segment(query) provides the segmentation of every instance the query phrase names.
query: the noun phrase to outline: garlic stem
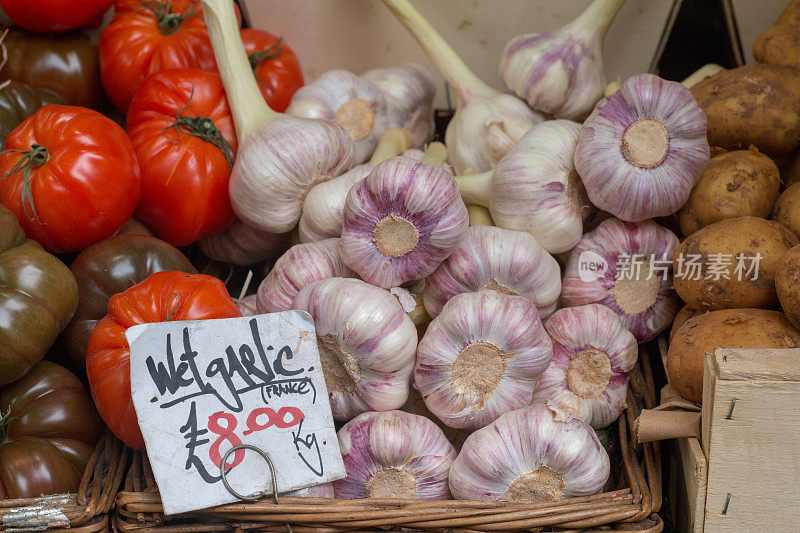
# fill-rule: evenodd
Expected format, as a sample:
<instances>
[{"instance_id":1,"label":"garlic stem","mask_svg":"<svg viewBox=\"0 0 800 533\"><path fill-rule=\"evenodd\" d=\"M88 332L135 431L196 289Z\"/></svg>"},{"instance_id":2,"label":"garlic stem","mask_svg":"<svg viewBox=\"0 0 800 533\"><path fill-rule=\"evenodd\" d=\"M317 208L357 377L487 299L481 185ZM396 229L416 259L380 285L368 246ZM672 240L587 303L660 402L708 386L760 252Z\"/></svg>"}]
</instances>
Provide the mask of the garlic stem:
<instances>
[{"instance_id":1,"label":"garlic stem","mask_svg":"<svg viewBox=\"0 0 800 533\"><path fill-rule=\"evenodd\" d=\"M368 164L373 166L389 158L394 157L412 147L414 140L412 133L408 129L401 127L387 129L382 135L379 142Z\"/></svg>"},{"instance_id":2,"label":"garlic stem","mask_svg":"<svg viewBox=\"0 0 800 533\"><path fill-rule=\"evenodd\" d=\"M278 113L269 108L260 91L241 39L233 2L229 0L201 0L204 18L211 40L219 72L226 90L226 95L234 121L239 144L243 145L246 138L259 127L282 116L282 113Z\"/></svg>"},{"instance_id":3,"label":"garlic stem","mask_svg":"<svg viewBox=\"0 0 800 533\"><path fill-rule=\"evenodd\" d=\"M712 76L726 69L718 64L710 63L701 67L681 82L686 88L691 88L704 79Z\"/></svg>"},{"instance_id":4,"label":"garlic stem","mask_svg":"<svg viewBox=\"0 0 800 533\"><path fill-rule=\"evenodd\" d=\"M447 151L444 144L440 142L432 142L426 147L424 155L421 161L423 163L430 164L436 166L443 166L447 158Z\"/></svg>"},{"instance_id":5,"label":"garlic stem","mask_svg":"<svg viewBox=\"0 0 800 533\"><path fill-rule=\"evenodd\" d=\"M490 184L493 173L492 170L476 174L468 174L454 177L459 188L463 201L467 204L474 204L484 207L489 208Z\"/></svg>"},{"instance_id":6,"label":"garlic stem","mask_svg":"<svg viewBox=\"0 0 800 533\"><path fill-rule=\"evenodd\" d=\"M478 95L490 96L498 92L488 86L473 73L433 27L408 0L382 0L395 16L409 31L441 73L449 82L455 93L457 107L461 107L470 101L473 96Z\"/></svg>"},{"instance_id":7,"label":"garlic stem","mask_svg":"<svg viewBox=\"0 0 800 533\"><path fill-rule=\"evenodd\" d=\"M594 0L572 23L572 27L583 27L589 30L593 30L601 35L605 35L611 23L622 6L628 0Z\"/></svg>"}]
</instances>

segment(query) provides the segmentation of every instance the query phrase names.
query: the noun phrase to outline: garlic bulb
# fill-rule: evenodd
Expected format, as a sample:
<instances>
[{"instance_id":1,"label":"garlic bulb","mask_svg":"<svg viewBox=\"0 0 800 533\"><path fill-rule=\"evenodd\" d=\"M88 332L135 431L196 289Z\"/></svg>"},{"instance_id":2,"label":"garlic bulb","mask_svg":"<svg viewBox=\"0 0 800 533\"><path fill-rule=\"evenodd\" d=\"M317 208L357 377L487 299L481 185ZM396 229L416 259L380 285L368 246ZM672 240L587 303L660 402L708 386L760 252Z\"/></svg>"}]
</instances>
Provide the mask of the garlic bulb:
<instances>
[{"instance_id":1,"label":"garlic bulb","mask_svg":"<svg viewBox=\"0 0 800 533\"><path fill-rule=\"evenodd\" d=\"M625 407L629 374L638 359L638 346L635 337L625 328L617 315L605 306L597 304L588 305L558 310L545 324L545 328L553 342L553 358L549 367L540 377L533 399L535 403L545 403L549 400L564 410L597 429L607 427L616 420Z\"/></svg>"},{"instance_id":2,"label":"garlic bulb","mask_svg":"<svg viewBox=\"0 0 800 533\"><path fill-rule=\"evenodd\" d=\"M240 299L237 301L237 305L243 317L244 316L253 316L259 314L257 308L257 295L253 294Z\"/></svg>"},{"instance_id":3,"label":"garlic bulb","mask_svg":"<svg viewBox=\"0 0 800 533\"><path fill-rule=\"evenodd\" d=\"M452 175L440 167L399 156L379 163L367 177L352 187L348 194L343 212L343 227L340 252L343 262L368 283L386 288L397 286L405 282L427 276L446 258L464 237L468 224L467 212Z\"/></svg>"},{"instance_id":4,"label":"garlic bulb","mask_svg":"<svg viewBox=\"0 0 800 533\"><path fill-rule=\"evenodd\" d=\"M333 483L329 482L292 491L284 493L280 496L297 497L320 498L335 498L335 493Z\"/></svg>"},{"instance_id":5,"label":"garlic bulb","mask_svg":"<svg viewBox=\"0 0 800 533\"><path fill-rule=\"evenodd\" d=\"M334 420L347 420L364 411L385 411L400 408L408 397L410 376L413 369L417 338L416 328L396 299L389 292L356 279L344 278L332 278L315 282L301 289L292 303L292 309L307 311L314 320L321 362Z\"/></svg>"},{"instance_id":6,"label":"garlic bulb","mask_svg":"<svg viewBox=\"0 0 800 533\"><path fill-rule=\"evenodd\" d=\"M520 503L533 503L594 494L601 490L610 475L610 459L590 426L551 405L536 404L503 415L491 424L477 431L468 437L459 455L451 467L449 481L451 492L456 499L482 500L504 500Z\"/></svg>"},{"instance_id":7,"label":"garlic bulb","mask_svg":"<svg viewBox=\"0 0 800 533\"><path fill-rule=\"evenodd\" d=\"M649 341L669 327L678 309L678 299L672 287L672 257L678 245L678 239L672 232L650 220L639 223L631 223L612 218L601 222L596 229L586 234L571 252L562 281L561 304L567 308L593 303L600 303L613 311L621 318L623 326L634 335L639 342Z\"/></svg>"},{"instance_id":8,"label":"garlic bulb","mask_svg":"<svg viewBox=\"0 0 800 533\"><path fill-rule=\"evenodd\" d=\"M506 155L521 137L534 125L543 121L544 117L529 108L526 103L514 96L496 91L477 78L430 24L407 0L383 0L385 4L409 31L450 84L455 94L456 110L446 130L445 143L450 153L450 160L457 173L482 172L493 168L502 157Z\"/></svg>"},{"instance_id":9,"label":"garlic bulb","mask_svg":"<svg viewBox=\"0 0 800 533\"><path fill-rule=\"evenodd\" d=\"M275 259L285 250L288 244L288 235L265 232L250 227L235 218L226 229L219 233L198 240L198 247L205 256L215 260L237 265L246 265Z\"/></svg>"},{"instance_id":10,"label":"garlic bulb","mask_svg":"<svg viewBox=\"0 0 800 533\"><path fill-rule=\"evenodd\" d=\"M553 351L552 342L545 332L535 307L527 298L490 291L481 291L456 295L446 303L441 313L430 324L418 347L414 382L430 411L450 427L475 429L483 427L504 413L530 404L539 376L550 364Z\"/></svg>"},{"instance_id":11,"label":"garlic bulb","mask_svg":"<svg viewBox=\"0 0 800 533\"><path fill-rule=\"evenodd\" d=\"M292 247L278 259L272 269L258 287L257 296L257 305L259 313L268 313L292 309L291 304L298 292L307 285L316 281L336 277L357 277L355 273L342 262L339 255L339 239L328 239L322 241L296 245Z\"/></svg>"},{"instance_id":12,"label":"garlic bulb","mask_svg":"<svg viewBox=\"0 0 800 533\"><path fill-rule=\"evenodd\" d=\"M414 141L413 146L421 147L434 133L433 99L435 95L435 87L434 82L429 72L421 66L414 64L409 64L398 67L379 68L363 73L362 78L373 83L386 97L389 110L389 125L393 127L404 127L412 133Z\"/></svg>"},{"instance_id":13,"label":"garlic bulb","mask_svg":"<svg viewBox=\"0 0 800 533\"><path fill-rule=\"evenodd\" d=\"M350 133L333 121L297 118L272 111L263 99L241 40L233 3L229 0L201 0L206 23L236 127L239 149L229 184L231 202L236 215L248 226L271 233L282 233L290 231L300 218L303 198L315 184L326 181L351 168L353 164L354 145Z\"/></svg>"},{"instance_id":14,"label":"garlic bulb","mask_svg":"<svg viewBox=\"0 0 800 533\"><path fill-rule=\"evenodd\" d=\"M373 153L384 130L390 126L389 111L384 93L373 83L346 70L333 70L325 73L312 83L305 85L295 92L286 113L297 117L321 119L334 121L343 127L354 141L354 163L361 163L367 160Z\"/></svg>"},{"instance_id":15,"label":"garlic bulb","mask_svg":"<svg viewBox=\"0 0 800 533\"><path fill-rule=\"evenodd\" d=\"M602 96L607 82L602 62L602 41L612 21L626 0L594 0L579 17L560 29L540 34L529 34L516 37L508 43L501 57L500 74L506 85L535 110L553 115L557 118L582 119L587 115Z\"/></svg>"},{"instance_id":16,"label":"garlic bulb","mask_svg":"<svg viewBox=\"0 0 800 533\"><path fill-rule=\"evenodd\" d=\"M339 176L333 179L315 186L307 195L303 204L303 211L298 226L300 242L312 242L341 236L342 214L347 194L352 186L359 182L369 174L376 164L388 158L396 156L409 148L414 141L411 132L404 128L391 128L385 131L368 164L359 165Z\"/></svg>"},{"instance_id":17,"label":"garlic bulb","mask_svg":"<svg viewBox=\"0 0 800 533\"><path fill-rule=\"evenodd\" d=\"M409 392L409 396L405 404L402 406L401 411L412 414L424 417L434 422L441 430L450 443L454 446L456 450L460 449L470 432L469 430L453 428L449 427L436 417L428 408L416 387L412 385Z\"/></svg>"},{"instance_id":18,"label":"garlic bulb","mask_svg":"<svg viewBox=\"0 0 800 533\"><path fill-rule=\"evenodd\" d=\"M573 156L580 134L580 124L565 120L551 120L531 128L499 163L493 172L463 175L456 178L465 203L482 205L488 208L496 226L528 232L550 253L559 253L570 250L581 238L583 221L594 212L573 163Z\"/></svg>"},{"instance_id":19,"label":"garlic bulb","mask_svg":"<svg viewBox=\"0 0 800 533\"><path fill-rule=\"evenodd\" d=\"M365 498L436 500L449 499L448 476L452 464L457 454L440 429L428 418L399 411L391 411L382 413L368 412L360 415L344 425L337 434L347 477L333 482L336 497L344 499Z\"/></svg>"},{"instance_id":20,"label":"garlic bulb","mask_svg":"<svg viewBox=\"0 0 800 533\"><path fill-rule=\"evenodd\" d=\"M556 260L542 248L536 240L527 233L488 226L473 226L468 229L464 238L447 259L426 279L424 295L425 308L431 317L436 317L449 299L458 294L486 289L491 289L501 293L524 296L534 303L542 320L554 312L561 289L560 269Z\"/></svg>"},{"instance_id":21,"label":"garlic bulb","mask_svg":"<svg viewBox=\"0 0 800 533\"><path fill-rule=\"evenodd\" d=\"M584 123L575 153L575 167L582 179L589 197L593 204L623 220L636 222L659 216L666 216L674 213L686 203L692 188L709 160L710 152L706 134L707 126L706 116L688 89L680 83L667 81L651 74L640 74L626 80L618 91L600 101Z\"/></svg>"}]
</instances>

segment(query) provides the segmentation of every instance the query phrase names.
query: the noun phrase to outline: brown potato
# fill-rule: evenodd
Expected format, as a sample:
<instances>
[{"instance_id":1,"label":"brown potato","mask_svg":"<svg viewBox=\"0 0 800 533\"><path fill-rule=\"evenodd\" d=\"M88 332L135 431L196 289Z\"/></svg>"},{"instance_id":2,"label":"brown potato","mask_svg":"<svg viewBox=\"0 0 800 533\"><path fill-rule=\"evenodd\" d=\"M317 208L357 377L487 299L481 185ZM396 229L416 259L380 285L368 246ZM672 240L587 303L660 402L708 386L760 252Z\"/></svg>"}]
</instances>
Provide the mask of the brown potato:
<instances>
[{"instance_id":1,"label":"brown potato","mask_svg":"<svg viewBox=\"0 0 800 533\"><path fill-rule=\"evenodd\" d=\"M759 152L754 146L749 149L718 153L712 157L693 188L687 202L677 215L682 235L687 236L710 224L721 220L746 216L767 218L771 213L780 189L780 176L777 166L769 157Z\"/></svg>"},{"instance_id":2,"label":"brown potato","mask_svg":"<svg viewBox=\"0 0 800 533\"><path fill-rule=\"evenodd\" d=\"M791 155L800 144L800 70L788 67L773 65L746 65L735 69L723 71L696 84L691 91L708 118L708 141L710 145L732 150L744 149L751 145L773 158L782 158Z\"/></svg>"},{"instance_id":3,"label":"brown potato","mask_svg":"<svg viewBox=\"0 0 800 533\"><path fill-rule=\"evenodd\" d=\"M800 183L795 183L787 188L780 196L775 206L772 218L792 231L796 236L800 237Z\"/></svg>"},{"instance_id":4,"label":"brown potato","mask_svg":"<svg viewBox=\"0 0 800 533\"><path fill-rule=\"evenodd\" d=\"M689 319L679 328L670 344L667 359L667 375L670 383L683 398L696 403L702 403L703 365L706 353L712 352L717 348L747 348L776 349L797 348L800 344L800 333L789 322L783 314L777 311L757 309L725 309L711 312Z\"/></svg>"},{"instance_id":5,"label":"brown potato","mask_svg":"<svg viewBox=\"0 0 800 533\"><path fill-rule=\"evenodd\" d=\"M779 300L788 319L795 327L800 327L800 245L794 247L785 255L776 275L776 289Z\"/></svg>"},{"instance_id":6,"label":"brown potato","mask_svg":"<svg viewBox=\"0 0 800 533\"><path fill-rule=\"evenodd\" d=\"M794 0L787 7L774 25L766 29L756 40L753 47L753 55L759 63L800 67L800 1Z\"/></svg>"},{"instance_id":7,"label":"brown potato","mask_svg":"<svg viewBox=\"0 0 800 533\"><path fill-rule=\"evenodd\" d=\"M780 262L789 249L798 243L798 238L790 231L779 223L756 217L742 217L715 222L691 235L680 244L673 257L675 291L688 305L701 311L727 308L768 307L777 304L774 280Z\"/></svg>"},{"instance_id":8,"label":"brown potato","mask_svg":"<svg viewBox=\"0 0 800 533\"><path fill-rule=\"evenodd\" d=\"M699 315L701 312L689 306L685 306L680 309L673 320L673 323L669 333L669 341L671 342L673 338L682 325L689 319Z\"/></svg>"}]
</instances>

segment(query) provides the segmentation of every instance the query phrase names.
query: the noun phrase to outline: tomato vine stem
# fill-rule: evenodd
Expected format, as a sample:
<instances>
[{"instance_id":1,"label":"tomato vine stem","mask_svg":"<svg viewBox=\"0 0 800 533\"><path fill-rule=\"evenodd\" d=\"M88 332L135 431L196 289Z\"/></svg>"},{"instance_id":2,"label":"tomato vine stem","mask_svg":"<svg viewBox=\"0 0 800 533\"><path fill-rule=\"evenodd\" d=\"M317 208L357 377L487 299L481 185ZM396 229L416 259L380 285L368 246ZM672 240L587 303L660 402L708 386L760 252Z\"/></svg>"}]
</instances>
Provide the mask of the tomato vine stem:
<instances>
[{"instance_id":1,"label":"tomato vine stem","mask_svg":"<svg viewBox=\"0 0 800 533\"><path fill-rule=\"evenodd\" d=\"M21 194L21 203L24 214L29 221L35 221L40 224L45 225L39 218L35 208L31 185L31 169L43 166L49 159L49 155L46 148L38 144L34 143L29 151L21 150L5 150L1 153L18 153L23 155L7 173L0 175L0 179L4 179L13 175L20 171L23 171L23 180ZM28 205L31 209L29 214Z\"/></svg>"}]
</instances>

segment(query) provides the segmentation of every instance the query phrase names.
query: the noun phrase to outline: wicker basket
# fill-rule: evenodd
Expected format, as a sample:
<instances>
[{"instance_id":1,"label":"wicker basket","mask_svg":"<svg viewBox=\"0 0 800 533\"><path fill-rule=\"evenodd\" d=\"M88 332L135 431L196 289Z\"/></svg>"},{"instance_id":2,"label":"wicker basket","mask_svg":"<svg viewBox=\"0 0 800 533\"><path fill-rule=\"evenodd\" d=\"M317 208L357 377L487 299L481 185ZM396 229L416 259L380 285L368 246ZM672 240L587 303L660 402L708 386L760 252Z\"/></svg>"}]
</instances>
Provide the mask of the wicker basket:
<instances>
[{"instance_id":1,"label":"wicker basket","mask_svg":"<svg viewBox=\"0 0 800 533\"><path fill-rule=\"evenodd\" d=\"M121 485L130 459L131 451L112 435L110 431L106 430L96 446L86 468L77 493L47 496L23 499L0 499L0 531L23 531L40 530L69 531L73 533L91 533L110 530L109 513L114 504L117 492Z\"/></svg>"},{"instance_id":2,"label":"wicker basket","mask_svg":"<svg viewBox=\"0 0 800 533\"><path fill-rule=\"evenodd\" d=\"M631 443L629 429L642 407L653 408L656 403L648 352L642 349L639 366L632 372L628 394L628 406L618 421L620 459L616 465L618 484L617 490L586 497L570 498L541 504L523 505L506 502L391 500L364 499L355 500L285 497L277 503L270 499L224 505L165 518L157 486L144 453L135 453L123 489L118 493L115 525L121 533L193 533L223 531L286 531L288 522L295 532L332 532L375 529L388 530L504 531L644 532L655 533L662 531L663 524L657 514L661 504L661 461L659 443L645 443L636 450Z\"/></svg>"}]
</instances>

